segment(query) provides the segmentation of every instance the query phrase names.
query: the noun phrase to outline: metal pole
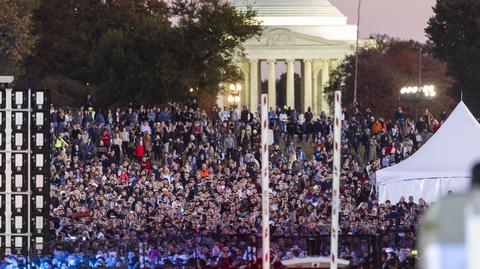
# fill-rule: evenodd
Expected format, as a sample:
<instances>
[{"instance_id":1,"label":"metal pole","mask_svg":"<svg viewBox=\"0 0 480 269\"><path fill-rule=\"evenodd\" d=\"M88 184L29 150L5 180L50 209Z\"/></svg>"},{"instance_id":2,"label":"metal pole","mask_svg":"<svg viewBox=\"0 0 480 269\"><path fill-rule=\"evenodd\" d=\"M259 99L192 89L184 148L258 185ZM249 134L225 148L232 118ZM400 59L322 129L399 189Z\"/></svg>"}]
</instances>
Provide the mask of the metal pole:
<instances>
[{"instance_id":1,"label":"metal pole","mask_svg":"<svg viewBox=\"0 0 480 269\"><path fill-rule=\"evenodd\" d=\"M5 181L4 179L5 186L5 212L4 210L5 218L5 245L6 249L5 254L7 255L11 254L12 250L12 229L11 225L12 221L12 194L11 196L12 188L12 124L12 90L9 86L9 88L5 89L5 100L6 104L5 109L6 109L5 116L6 121L5 122L5 171Z\"/></svg>"},{"instance_id":2,"label":"metal pole","mask_svg":"<svg viewBox=\"0 0 480 269\"><path fill-rule=\"evenodd\" d=\"M357 98L358 78L358 68L359 48L359 39L360 21L361 1L361 0L358 1L357 18L357 27L356 46L355 65L354 84L354 96L353 98L354 106L357 102Z\"/></svg>"},{"instance_id":3,"label":"metal pole","mask_svg":"<svg viewBox=\"0 0 480 269\"><path fill-rule=\"evenodd\" d=\"M261 134L262 156L262 183L261 181L262 189L262 269L270 269L270 245L269 222L269 162L268 135L268 94L262 94L261 99Z\"/></svg>"},{"instance_id":4,"label":"metal pole","mask_svg":"<svg viewBox=\"0 0 480 269\"><path fill-rule=\"evenodd\" d=\"M330 269L337 269L338 265L338 242L339 220L340 201L339 200L340 183L341 153L341 129L342 123L341 116L342 112L341 105L341 91L335 91L335 104L334 109L335 113L334 115L335 119L334 124L334 144L333 167L333 177L332 200L332 215L331 232Z\"/></svg>"},{"instance_id":5,"label":"metal pole","mask_svg":"<svg viewBox=\"0 0 480 269\"><path fill-rule=\"evenodd\" d=\"M27 204L27 210L28 210L27 214L28 218L27 227L28 236L27 238L28 242L27 243L29 254L31 250L32 232L31 221L32 223L31 214L31 209L32 191L31 180L32 176L31 169L32 152L31 147L31 140L32 134L31 136L32 106L31 102L32 96L32 90L28 88L28 97L27 95L28 101L28 109L27 116L28 128L27 133L28 131L27 141L28 145L27 150L28 150L27 157L27 183L28 187Z\"/></svg>"},{"instance_id":6,"label":"metal pole","mask_svg":"<svg viewBox=\"0 0 480 269\"><path fill-rule=\"evenodd\" d=\"M419 74L418 89L420 90L422 87L422 47L420 44L419 51Z\"/></svg>"}]
</instances>

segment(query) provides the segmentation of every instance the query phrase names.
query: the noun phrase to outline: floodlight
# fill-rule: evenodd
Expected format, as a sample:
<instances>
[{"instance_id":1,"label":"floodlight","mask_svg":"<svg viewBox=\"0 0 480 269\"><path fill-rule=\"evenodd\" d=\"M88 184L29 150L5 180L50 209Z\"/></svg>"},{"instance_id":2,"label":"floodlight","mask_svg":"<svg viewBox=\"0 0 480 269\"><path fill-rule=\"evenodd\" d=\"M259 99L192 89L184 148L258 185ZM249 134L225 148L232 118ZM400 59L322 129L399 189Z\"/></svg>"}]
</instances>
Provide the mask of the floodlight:
<instances>
[{"instance_id":1,"label":"floodlight","mask_svg":"<svg viewBox=\"0 0 480 269\"><path fill-rule=\"evenodd\" d=\"M23 165L23 155L21 154L15 154L15 167L22 167Z\"/></svg>"},{"instance_id":2,"label":"floodlight","mask_svg":"<svg viewBox=\"0 0 480 269\"><path fill-rule=\"evenodd\" d=\"M37 154L35 155L36 165L35 163L36 167L43 167L44 165L44 158L43 154Z\"/></svg>"},{"instance_id":3,"label":"floodlight","mask_svg":"<svg viewBox=\"0 0 480 269\"><path fill-rule=\"evenodd\" d=\"M15 229L17 230L21 230L23 227L23 217L21 216L16 216L14 217Z\"/></svg>"},{"instance_id":4,"label":"floodlight","mask_svg":"<svg viewBox=\"0 0 480 269\"><path fill-rule=\"evenodd\" d=\"M42 230L44 227L43 222L43 218L44 220L43 216L36 216L35 219L35 228L38 230Z\"/></svg>"},{"instance_id":5,"label":"floodlight","mask_svg":"<svg viewBox=\"0 0 480 269\"><path fill-rule=\"evenodd\" d=\"M42 112L36 112L35 117L36 119L35 124L38 126L43 126L44 124L44 113Z\"/></svg>"},{"instance_id":6,"label":"floodlight","mask_svg":"<svg viewBox=\"0 0 480 269\"><path fill-rule=\"evenodd\" d=\"M23 196L21 195L15 195L14 197L15 205L15 209L22 209L23 207Z\"/></svg>"},{"instance_id":7,"label":"floodlight","mask_svg":"<svg viewBox=\"0 0 480 269\"><path fill-rule=\"evenodd\" d=\"M43 203L44 201L44 200L42 195L36 195L35 198L35 205L37 209L43 209L44 207Z\"/></svg>"},{"instance_id":8,"label":"floodlight","mask_svg":"<svg viewBox=\"0 0 480 269\"><path fill-rule=\"evenodd\" d=\"M36 133L35 136L35 146L38 147L43 147L44 145L44 134L42 133Z\"/></svg>"},{"instance_id":9,"label":"floodlight","mask_svg":"<svg viewBox=\"0 0 480 269\"><path fill-rule=\"evenodd\" d=\"M15 105L19 106L23 105L23 91L15 91Z\"/></svg>"},{"instance_id":10,"label":"floodlight","mask_svg":"<svg viewBox=\"0 0 480 269\"><path fill-rule=\"evenodd\" d=\"M48 180L49 170L45 168L49 161L49 155L47 151L49 147L49 97L46 91L7 89L1 88L0 94L0 142L0 255L12 253L16 254L34 253L45 253L48 248L49 236L48 228L49 220L49 189ZM6 125L10 125L13 131L6 136ZM31 193L27 192L27 186L31 186ZM6 111L12 111L7 118ZM12 239L6 242L7 235ZM29 174L26 167L31 168ZM0 87L9 86L1 84ZM8 158L4 155L8 154Z\"/></svg>"},{"instance_id":11,"label":"floodlight","mask_svg":"<svg viewBox=\"0 0 480 269\"><path fill-rule=\"evenodd\" d=\"M45 100L45 95L43 91L37 91L36 94L35 103L37 106L41 106L44 105L45 101L44 98Z\"/></svg>"},{"instance_id":12,"label":"floodlight","mask_svg":"<svg viewBox=\"0 0 480 269\"><path fill-rule=\"evenodd\" d=\"M15 125L18 126L22 126L23 124L23 113L21 112L16 112L15 115Z\"/></svg>"},{"instance_id":13,"label":"floodlight","mask_svg":"<svg viewBox=\"0 0 480 269\"><path fill-rule=\"evenodd\" d=\"M15 145L16 147L20 147L22 146L24 142L23 138L23 134L21 133L15 133Z\"/></svg>"},{"instance_id":14,"label":"floodlight","mask_svg":"<svg viewBox=\"0 0 480 269\"><path fill-rule=\"evenodd\" d=\"M43 188L44 186L44 176L42 174L39 174L35 175L35 187L38 188Z\"/></svg>"},{"instance_id":15,"label":"floodlight","mask_svg":"<svg viewBox=\"0 0 480 269\"><path fill-rule=\"evenodd\" d=\"M18 188L22 188L23 186L23 176L21 174L17 174L14 176L15 180L15 187Z\"/></svg>"},{"instance_id":16,"label":"floodlight","mask_svg":"<svg viewBox=\"0 0 480 269\"><path fill-rule=\"evenodd\" d=\"M15 237L14 242L14 247L17 248L23 248L24 244L23 243L23 237L17 237L19 236Z\"/></svg>"}]
</instances>

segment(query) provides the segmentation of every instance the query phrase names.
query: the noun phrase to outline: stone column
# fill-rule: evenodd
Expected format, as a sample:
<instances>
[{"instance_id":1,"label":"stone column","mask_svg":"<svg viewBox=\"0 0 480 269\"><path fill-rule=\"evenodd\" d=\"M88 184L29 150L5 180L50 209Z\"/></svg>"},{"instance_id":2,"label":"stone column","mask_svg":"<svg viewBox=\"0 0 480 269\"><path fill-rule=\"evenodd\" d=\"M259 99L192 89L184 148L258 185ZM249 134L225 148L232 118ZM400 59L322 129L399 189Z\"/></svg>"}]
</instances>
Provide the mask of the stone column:
<instances>
[{"instance_id":1,"label":"stone column","mask_svg":"<svg viewBox=\"0 0 480 269\"><path fill-rule=\"evenodd\" d=\"M303 104L303 111L306 112L310 106L311 109L312 107L312 112L314 111L312 106L313 102L312 103L313 98L312 93L312 61L309 59L305 59L303 60L304 64L304 72L303 77L304 81L303 86L304 84L304 91L303 95L304 99Z\"/></svg>"},{"instance_id":2,"label":"stone column","mask_svg":"<svg viewBox=\"0 0 480 269\"><path fill-rule=\"evenodd\" d=\"M321 88L321 92L320 96L321 100L321 111L323 111L328 115L330 115L330 109L327 101L325 97L325 92L324 90L327 85L329 81L329 71L330 73L329 66L329 62L328 60L324 60L322 66L322 73Z\"/></svg>"},{"instance_id":3,"label":"stone column","mask_svg":"<svg viewBox=\"0 0 480 269\"><path fill-rule=\"evenodd\" d=\"M217 107L222 108L224 107L224 94L221 92L217 95L216 102Z\"/></svg>"},{"instance_id":4,"label":"stone column","mask_svg":"<svg viewBox=\"0 0 480 269\"><path fill-rule=\"evenodd\" d=\"M254 115L257 110L259 102L259 90L258 92L259 84L259 61L255 59L250 61L250 110Z\"/></svg>"},{"instance_id":5,"label":"stone column","mask_svg":"<svg viewBox=\"0 0 480 269\"><path fill-rule=\"evenodd\" d=\"M269 60L268 63L268 95L269 107L277 108L276 107L276 76L275 72L276 66L276 61L274 60Z\"/></svg>"},{"instance_id":6,"label":"stone column","mask_svg":"<svg viewBox=\"0 0 480 269\"><path fill-rule=\"evenodd\" d=\"M241 100L242 106L240 109L240 112L242 108L243 110L243 105L247 106L248 109L250 103L249 88L249 71L248 69L243 71L244 78L243 82L242 95L243 100ZM247 67L249 67L248 65L247 63Z\"/></svg>"},{"instance_id":7,"label":"stone column","mask_svg":"<svg viewBox=\"0 0 480 269\"><path fill-rule=\"evenodd\" d=\"M294 84L294 60L289 59L288 61L287 59L287 72L286 99L286 103L287 107L289 107L293 109L295 108L295 103Z\"/></svg>"}]
</instances>

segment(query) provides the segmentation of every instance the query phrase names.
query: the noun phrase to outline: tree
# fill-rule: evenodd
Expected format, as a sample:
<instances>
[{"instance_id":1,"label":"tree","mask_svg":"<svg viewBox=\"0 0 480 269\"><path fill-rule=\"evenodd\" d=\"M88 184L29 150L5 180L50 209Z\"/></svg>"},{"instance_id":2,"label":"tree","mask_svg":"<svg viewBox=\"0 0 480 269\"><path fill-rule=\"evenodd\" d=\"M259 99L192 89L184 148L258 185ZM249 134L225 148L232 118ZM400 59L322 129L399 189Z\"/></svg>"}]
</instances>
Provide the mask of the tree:
<instances>
[{"instance_id":1,"label":"tree","mask_svg":"<svg viewBox=\"0 0 480 269\"><path fill-rule=\"evenodd\" d=\"M2 0L0 3L0 74L17 76L22 74L22 63L29 54L34 46L36 38L32 33L32 27L31 14L32 10L35 6L36 1L32 0L19 1L11 0Z\"/></svg>"},{"instance_id":2,"label":"tree","mask_svg":"<svg viewBox=\"0 0 480 269\"><path fill-rule=\"evenodd\" d=\"M432 51L434 56L443 61L447 64L447 73L453 77L455 81L450 89L450 94L459 100L461 95L461 91L463 91L463 99L475 115L480 115L480 52L479 48L480 44L480 2L475 0L438 0L434 8L434 16L429 19L428 26L425 30L428 37L433 43Z\"/></svg>"},{"instance_id":3,"label":"tree","mask_svg":"<svg viewBox=\"0 0 480 269\"><path fill-rule=\"evenodd\" d=\"M255 13L250 9L238 13L230 3L218 0L189 1L177 0L167 5L167 1L149 0L109 0L104 2L96 0L43 0L34 17L40 37L30 69L30 81L41 81L50 77L58 78L62 77L79 82L84 85L88 83L94 87L97 100L106 105L117 103L140 102L160 103L184 98L191 87L198 88L201 95L214 96L219 90L219 83L239 80L240 74L233 60L242 53L241 43L261 32L260 23L254 20Z\"/></svg>"},{"instance_id":4,"label":"tree","mask_svg":"<svg viewBox=\"0 0 480 269\"><path fill-rule=\"evenodd\" d=\"M451 108L453 101L445 92L451 85L451 78L446 75L445 65L431 56L429 46L412 41L402 41L383 36L376 36L376 47L361 49L359 53L357 100L361 107L365 108L370 107L375 114L390 118L400 105L409 115L413 117L414 104L400 101L400 88L407 86L418 86L419 72L419 47L423 46L422 65L422 85L433 84L436 88L437 95L433 101L424 101L419 104L419 108L428 108L438 115L441 110ZM355 69L355 55L350 55L336 69L332 71L326 91L329 102L333 104L333 92L340 89L343 93L343 106L353 106L354 75Z\"/></svg>"}]
</instances>

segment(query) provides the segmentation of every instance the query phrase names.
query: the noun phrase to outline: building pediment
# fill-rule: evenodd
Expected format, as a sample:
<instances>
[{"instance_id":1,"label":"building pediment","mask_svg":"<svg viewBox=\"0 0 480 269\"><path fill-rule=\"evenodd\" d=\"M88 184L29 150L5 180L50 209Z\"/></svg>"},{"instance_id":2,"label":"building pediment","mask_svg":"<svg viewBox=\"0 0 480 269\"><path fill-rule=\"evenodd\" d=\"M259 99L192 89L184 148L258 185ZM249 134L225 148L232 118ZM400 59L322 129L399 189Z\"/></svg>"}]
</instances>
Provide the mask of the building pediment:
<instances>
[{"instance_id":1,"label":"building pediment","mask_svg":"<svg viewBox=\"0 0 480 269\"><path fill-rule=\"evenodd\" d=\"M277 28L275 29L266 29L261 36L257 39L252 39L246 42L245 45L246 47L253 46L278 47L320 47L328 47L332 46L339 47L346 47L351 45L344 41L330 40L315 36L312 36L301 33L296 32L289 29L283 28Z\"/></svg>"}]
</instances>

